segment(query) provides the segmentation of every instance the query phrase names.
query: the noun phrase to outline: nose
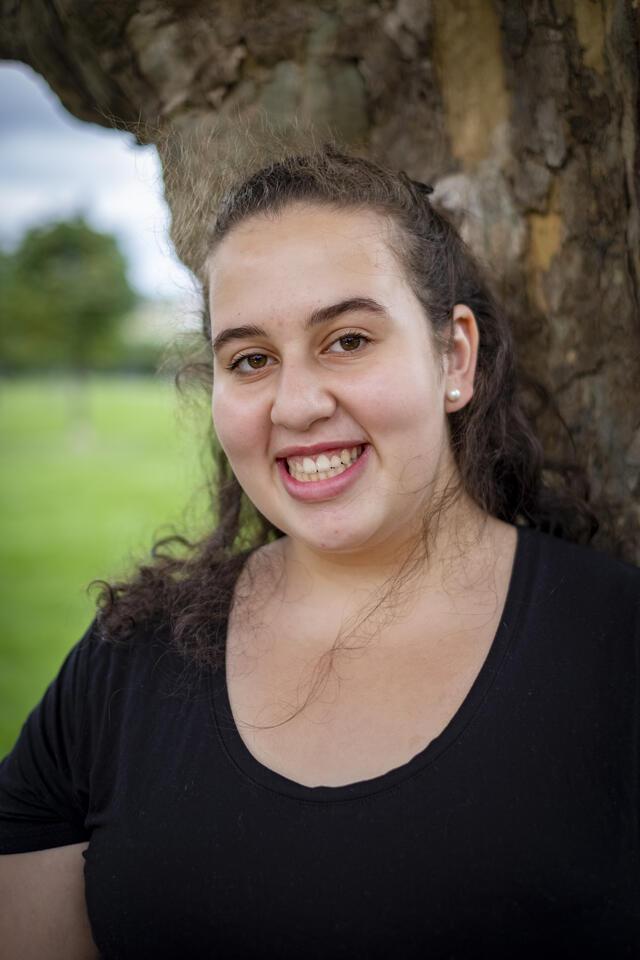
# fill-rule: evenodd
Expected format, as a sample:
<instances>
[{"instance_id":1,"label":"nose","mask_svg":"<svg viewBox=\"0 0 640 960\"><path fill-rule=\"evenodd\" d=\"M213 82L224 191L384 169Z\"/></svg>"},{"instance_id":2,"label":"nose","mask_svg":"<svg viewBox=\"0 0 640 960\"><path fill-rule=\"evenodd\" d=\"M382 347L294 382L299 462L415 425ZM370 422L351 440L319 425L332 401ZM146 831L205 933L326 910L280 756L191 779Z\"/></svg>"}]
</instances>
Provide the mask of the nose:
<instances>
[{"instance_id":1,"label":"nose","mask_svg":"<svg viewBox=\"0 0 640 960\"><path fill-rule=\"evenodd\" d=\"M335 411L337 404L335 399L321 375L302 364L296 365L283 362L278 373L276 391L271 410L271 421L273 425L283 427L293 431L302 432L310 428L315 421L330 418Z\"/></svg>"}]
</instances>

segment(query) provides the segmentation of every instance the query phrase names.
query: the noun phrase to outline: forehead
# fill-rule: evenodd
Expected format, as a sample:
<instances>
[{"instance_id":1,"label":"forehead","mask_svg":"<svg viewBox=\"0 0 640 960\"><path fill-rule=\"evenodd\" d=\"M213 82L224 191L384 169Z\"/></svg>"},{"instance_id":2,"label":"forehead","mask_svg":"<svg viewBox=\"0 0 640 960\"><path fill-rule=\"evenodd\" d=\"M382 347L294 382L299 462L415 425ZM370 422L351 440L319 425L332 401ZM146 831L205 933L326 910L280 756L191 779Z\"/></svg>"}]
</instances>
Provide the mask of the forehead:
<instances>
[{"instance_id":1,"label":"forehead","mask_svg":"<svg viewBox=\"0 0 640 960\"><path fill-rule=\"evenodd\" d=\"M311 309L320 301L327 302L356 295L368 296L389 304L400 287L407 288L403 272L391 248L392 229L386 218L371 211L339 210L330 207L295 204L276 215L251 217L237 226L222 240L209 261L209 290L212 321L217 328L225 320L244 314L264 316L270 312L280 315L298 307L302 310Z\"/></svg>"}]
</instances>

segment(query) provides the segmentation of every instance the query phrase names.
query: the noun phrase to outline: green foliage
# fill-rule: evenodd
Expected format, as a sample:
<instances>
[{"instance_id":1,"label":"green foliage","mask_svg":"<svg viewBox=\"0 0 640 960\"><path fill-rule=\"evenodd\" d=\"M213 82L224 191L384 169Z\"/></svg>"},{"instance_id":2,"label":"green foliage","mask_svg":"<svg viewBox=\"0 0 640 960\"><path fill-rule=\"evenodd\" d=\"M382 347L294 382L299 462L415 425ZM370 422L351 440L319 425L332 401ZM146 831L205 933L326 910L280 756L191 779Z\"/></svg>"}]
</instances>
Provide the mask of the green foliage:
<instances>
[{"instance_id":1,"label":"green foliage","mask_svg":"<svg viewBox=\"0 0 640 960\"><path fill-rule=\"evenodd\" d=\"M58 368L81 372L91 368L105 366L105 358L116 357L122 353L121 324L138 299L127 280L125 260L113 236L93 230L82 218L73 219L31 229L13 254L0 254L0 284L2 298L0 308L0 365L6 370Z\"/></svg>"}]
</instances>

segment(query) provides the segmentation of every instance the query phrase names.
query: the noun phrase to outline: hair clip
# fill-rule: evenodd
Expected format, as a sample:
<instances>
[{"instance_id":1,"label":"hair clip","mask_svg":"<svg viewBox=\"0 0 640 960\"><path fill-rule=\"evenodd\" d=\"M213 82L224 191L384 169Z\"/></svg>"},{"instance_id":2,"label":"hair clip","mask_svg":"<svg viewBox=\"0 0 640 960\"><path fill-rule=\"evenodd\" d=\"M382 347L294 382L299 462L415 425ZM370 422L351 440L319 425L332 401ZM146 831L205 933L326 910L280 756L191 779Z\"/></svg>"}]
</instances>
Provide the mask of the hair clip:
<instances>
[{"instance_id":1,"label":"hair clip","mask_svg":"<svg viewBox=\"0 0 640 960\"><path fill-rule=\"evenodd\" d=\"M427 197L435 191L433 186L411 178L407 175L405 170L399 171L399 176L414 195Z\"/></svg>"},{"instance_id":2,"label":"hair clip","mask_svg":"<svg viewBox=\"0 0 640 960\"><path fill-rule=\"evenodd\" d=\"M434 188L431 184L427 184L420 181L412 180L413 184L419 191L427 196L434 192Z\"/></svg>"}]
</instances>

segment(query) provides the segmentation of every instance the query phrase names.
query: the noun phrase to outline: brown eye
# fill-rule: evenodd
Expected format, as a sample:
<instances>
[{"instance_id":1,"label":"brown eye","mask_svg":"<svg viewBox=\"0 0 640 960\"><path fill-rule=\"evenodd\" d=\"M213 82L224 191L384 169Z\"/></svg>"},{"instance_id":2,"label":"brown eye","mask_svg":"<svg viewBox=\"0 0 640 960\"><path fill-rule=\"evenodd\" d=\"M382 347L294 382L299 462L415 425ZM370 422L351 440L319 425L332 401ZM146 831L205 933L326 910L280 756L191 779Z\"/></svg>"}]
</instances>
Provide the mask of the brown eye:
<instances>
[{"instance_id":1,"label":"brown eye","mask_svg":"<svg viewBox=\"0 0 640 960\"><path fill-rule=\"evenodd\" d=\"M341 354L349 352L362 352L363 349L372 342L369 337L356 331L349 331L332 342L327 352L333 354Z\"/></svg>"},{"instance_id":2,"label":"brown eye","mask_svg":"<svg viewBox=\"0 0 640 960\"><path fill-rule=\"evenodd\" d=\"M338 339L344 350L349 351L356 350L360 345L364 337L357 335L346 335Z\"/></svg>"},{"instance_id":3,"label":"brown eye","mask_svg":"<svg viewBox=\"0 0 640 960\"><path fill-rule=\"evenodd\" d=\"M242 356L233 361L229 366L230 370L240 373L247 373L253 371L258 371L265 368L268 364L270 358L266 355L256 353Z\"/></svg>"}]
</instances>

